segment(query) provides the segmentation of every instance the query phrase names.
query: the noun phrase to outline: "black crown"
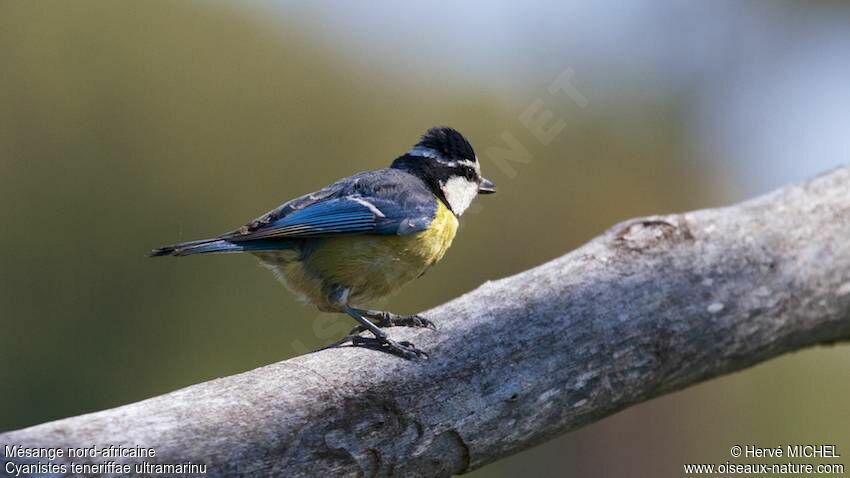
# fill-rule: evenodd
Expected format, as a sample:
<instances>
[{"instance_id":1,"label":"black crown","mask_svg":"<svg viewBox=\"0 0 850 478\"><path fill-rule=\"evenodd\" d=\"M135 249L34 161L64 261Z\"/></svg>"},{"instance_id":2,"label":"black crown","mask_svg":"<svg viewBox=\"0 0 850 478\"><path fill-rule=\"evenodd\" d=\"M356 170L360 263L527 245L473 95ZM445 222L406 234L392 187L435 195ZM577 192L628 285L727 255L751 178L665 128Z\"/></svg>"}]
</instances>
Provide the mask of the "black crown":
<instances>
[{"instance_id":1,"label":"black crown","mask_svg":"<svg viewBox=\"0 0 850 478\"><path fill-rule=\"evenodd\" d=\"M444 157L448 159L461 159L476 160L476 155L470 143L457 131L448 127L435 127L428 130L422 137L417 146L427 147L437 151Z\"/></svg>"}]
</instances>

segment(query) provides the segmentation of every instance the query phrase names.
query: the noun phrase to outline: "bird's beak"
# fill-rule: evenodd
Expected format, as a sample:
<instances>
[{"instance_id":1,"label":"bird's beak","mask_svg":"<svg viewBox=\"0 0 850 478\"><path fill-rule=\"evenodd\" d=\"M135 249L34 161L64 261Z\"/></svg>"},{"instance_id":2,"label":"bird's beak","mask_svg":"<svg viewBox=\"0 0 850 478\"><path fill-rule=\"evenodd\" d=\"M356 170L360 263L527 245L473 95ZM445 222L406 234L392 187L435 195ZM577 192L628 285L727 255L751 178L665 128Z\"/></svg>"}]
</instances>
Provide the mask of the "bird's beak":
<instances>
[{"instance_id":1,"label":"bird's beak","mask_svg":"<svg viewBox=\"0 0 850 478\"><path fill-rule=\"evenodd\" d=\"M482 178L482 180L479 185L478 194L491 194L496 192L496 188L494 183L487 179Z\"/></svg>"}]
</instances>

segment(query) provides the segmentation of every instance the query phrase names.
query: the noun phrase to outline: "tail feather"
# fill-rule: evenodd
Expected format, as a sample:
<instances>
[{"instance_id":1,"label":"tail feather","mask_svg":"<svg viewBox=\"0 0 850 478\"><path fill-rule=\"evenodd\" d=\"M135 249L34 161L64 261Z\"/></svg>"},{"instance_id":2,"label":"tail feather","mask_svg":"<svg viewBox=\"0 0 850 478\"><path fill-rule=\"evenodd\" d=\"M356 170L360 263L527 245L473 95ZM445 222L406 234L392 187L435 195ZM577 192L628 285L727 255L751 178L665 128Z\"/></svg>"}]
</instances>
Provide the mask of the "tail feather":
<instances>
[{"instance_id":1,"label":"tail feather","mask_svg":"<svg viewBox=\"0 0 850 478\"><path fill-rule=\"evenodd\" d=\"M203 253L216 252L226 252L232 244L222 240L214 239L207 239L205 240L199 240L164 246L153 250L149 254L150 257L168 256L180 256Z\"/></svg>"},{"instance_id":2,"label":"tail feather","mask_svg":"<svg viewBox=\"0 0 850 478\"><path fill-rule=\"evenodd\" d=\"M164 246L153 250L149 253L149 257L172 256L183 256L208 253L220 253L254 251L267 251L282 250L291 248L292 244L287 241L255 241L240 243L233 243L219 239L205 239Z\"/></svg>"}]
</instances>

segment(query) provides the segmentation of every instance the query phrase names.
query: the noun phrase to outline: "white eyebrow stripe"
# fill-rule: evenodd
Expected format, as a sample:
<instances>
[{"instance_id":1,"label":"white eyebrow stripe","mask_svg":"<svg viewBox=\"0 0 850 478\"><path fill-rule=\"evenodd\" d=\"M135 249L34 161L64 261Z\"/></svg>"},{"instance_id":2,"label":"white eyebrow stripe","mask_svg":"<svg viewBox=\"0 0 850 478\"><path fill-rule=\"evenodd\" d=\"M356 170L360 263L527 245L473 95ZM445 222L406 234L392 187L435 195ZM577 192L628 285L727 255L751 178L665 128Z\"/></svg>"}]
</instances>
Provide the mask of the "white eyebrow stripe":
<instances>
[{"instance_id":1,"label":"white eyebrow stripe","mask_svg":"<svg viewBox=\"0 0 850 478\"><path fill-rule=\"evenodd\" d=\"M423 157L434 159L438 162L448 167L456 167L461 165L469 167L474 169L480 173L480 166L477 160L463 159L465 160L449 160L445 158L438 152L432 148L419 145L409 150L406 154L410 156Z\"/></svg>"},{"instance_id":2,"label":"white eyebrow stripe","mask_svg":"<svg viewBox=\"0 0 850 478\"><path fill-rule=\"evenodd\" d=\"M422 146L416 146L410 150L406 153L411 156L426 157L434 159L441 159L440 155L435 149Z\"/></svg>"},{"instance_id":3,"label":"white eyebrow stripe","mask_svg":"<svg viewBox=\"0 0 850 478\"><path fill-rule=\"evenodd\" d=\"M380 210L372 203L360 197L352 196L347 199L349 199L362 205L368 208L374 214L379 217L386 217L384 213Z\"/></svg>"}]
</instances>

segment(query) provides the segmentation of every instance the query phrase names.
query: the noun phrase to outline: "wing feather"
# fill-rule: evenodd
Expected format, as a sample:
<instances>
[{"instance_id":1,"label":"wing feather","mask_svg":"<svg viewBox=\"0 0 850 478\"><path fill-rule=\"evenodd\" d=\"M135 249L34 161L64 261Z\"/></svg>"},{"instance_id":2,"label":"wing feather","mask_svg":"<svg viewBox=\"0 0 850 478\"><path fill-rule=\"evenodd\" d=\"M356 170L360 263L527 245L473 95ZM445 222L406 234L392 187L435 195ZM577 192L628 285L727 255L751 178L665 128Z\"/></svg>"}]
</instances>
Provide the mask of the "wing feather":
<instances>
[{"instance_id":1,"label":"wing feather","mask_svg":"<svg viewBox=\"0 0 850 478\"><path fill-rule=\"evenodd\" d=\"M343 198L324 201L307 206L256 230L227 239L233 242L240 242L264 239L308 238L323 237L342 234L395 234L416 232L410 228L402 230L402 226L410 214L390 216L374 205L368 206L362 203L363 199L355 200ZM421 218L417 223L427 225L425 221ZM380 217L377 213L384 214ZM397 209L397 213L403 212Z\"/></svg>"},{"instance_id":2,"label":"wing feather","mask_svg":"<svg viewBox=\"0 0 850 478\"><path fill-rule=\"evenodd\" d=\"M436 199L419 179L405 172L391 169L382 169L357 174L339 181L321 190L290 201L243 227L218 238L231 242L243 242L267 239L289 239L325 237L343 234L407 235L424 230L429 224L436 210Z\"/></svg>"}]
</instances>

